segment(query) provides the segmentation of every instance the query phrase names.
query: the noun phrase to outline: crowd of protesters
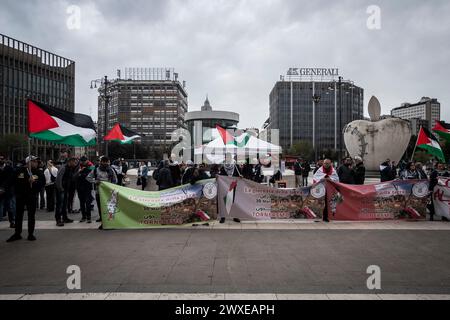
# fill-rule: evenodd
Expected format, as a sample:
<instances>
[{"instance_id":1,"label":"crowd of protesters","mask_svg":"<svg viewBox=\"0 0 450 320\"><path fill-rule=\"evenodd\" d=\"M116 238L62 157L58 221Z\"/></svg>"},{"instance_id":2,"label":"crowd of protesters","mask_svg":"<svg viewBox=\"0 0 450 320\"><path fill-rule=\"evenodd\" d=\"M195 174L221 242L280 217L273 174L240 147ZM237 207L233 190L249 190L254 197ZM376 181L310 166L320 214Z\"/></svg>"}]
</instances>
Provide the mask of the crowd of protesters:
<instances>
[{"instance_id":1,"label":"crowd of protesters","mask_svg":"<svg viewBox=\"0 0 450 320\"><path fill-rule=\"evenodd\" d=\"M81 213L81 222L91 223L95 200L99 213L97 222L101 222L100 201L98 186L101 182L109 182L123 186L130 184L130 179L126 176L130 166L122 159L117 159L111 163L109 158L101 157L93 163L85 155L79 158L67 156L65 152L56 163L51 160L44 162L32 155L16 165L0 155L0 221L6 216L15 232L7 241L13 241L21 239L24 211L28 213L28 240L32 241L36 239L34 233L36 208L54 213L56 224L59 228L74 221L67 215L71 213ZM146 191L150 175L154 180L159 190L164 190L184 184L194 184L198 181L215 177L219 175L240 177L260 183L264 182L263 166L259 161L255 166L248 161L239 165L235 161L228 165L215 165L195 164L191 161L180 163L171 159L161 161L151 175L149 167L146 162L140 162L137 168L137 185ZM321 159L316 163L313 173L313 184L325 178L347 184L364 185L366 172L363 161L360 157L346 157L336 170L330 159ZM446 169L444 164L438 163L428 175L420 162L401 163L397 165L388 159L380 165L380 181L384 182L397 179L408 180L412 179L429 180L429 190L432 191L438 182L438 177L450 177L450 173ZM312 168L306 160L298 157L293 167L296 187L308 186L308 178ZM277 169L268 181L269 185L275 186L277 181L283 180L281 170ZM74 209L75 195L79 196L79 209ZM434 214L432 203L429 208L432 221Z\"/></svg>"}]
</instances>

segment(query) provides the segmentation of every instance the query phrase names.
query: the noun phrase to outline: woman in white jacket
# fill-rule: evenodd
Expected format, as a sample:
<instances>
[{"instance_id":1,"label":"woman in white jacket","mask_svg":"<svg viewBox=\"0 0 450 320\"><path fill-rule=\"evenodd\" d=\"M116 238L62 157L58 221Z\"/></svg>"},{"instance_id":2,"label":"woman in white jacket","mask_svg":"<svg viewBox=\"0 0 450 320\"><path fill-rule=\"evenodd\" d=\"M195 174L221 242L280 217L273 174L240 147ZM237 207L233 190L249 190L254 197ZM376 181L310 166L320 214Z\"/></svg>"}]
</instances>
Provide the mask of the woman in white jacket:
<instances>
[{"instance_id":1,"label":"woman in white jacket","mask_svg":"<svg viewBox=\"0 0 450 320\"><path fill-rule=\"evenodd\" d=\"M55 209L55 195L56 197L55 190L56 186L55 185L56 178L58 173L58 169L53 165L53 161L49 160L48 162L47 160L47 167L44 172L44 174L46 182L45 188L47 201L47 211L52 213Z\"/></svg>"}]
</instances>

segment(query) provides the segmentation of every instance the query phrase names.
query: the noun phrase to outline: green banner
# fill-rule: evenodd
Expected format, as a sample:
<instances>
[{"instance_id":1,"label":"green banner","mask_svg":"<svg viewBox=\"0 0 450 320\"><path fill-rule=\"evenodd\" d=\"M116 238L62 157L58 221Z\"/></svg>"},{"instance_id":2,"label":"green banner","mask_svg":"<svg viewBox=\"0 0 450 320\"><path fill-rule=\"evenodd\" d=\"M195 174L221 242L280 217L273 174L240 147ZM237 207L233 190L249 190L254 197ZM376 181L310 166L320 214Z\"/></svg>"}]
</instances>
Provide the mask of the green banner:
<instances>
[{"instance_id":1,"label":"green banner","mask_svg":"<svg viewBox=\"0 0 450 320\"><path fill-rule=\"evenodd\" d=\"M205 222L217 219L217 187L215 179L209 179L200 181L193 185L189 184L161 191L157 191L151 192L138 190L104 182L100 184L99 190L102 216L103 228L107 229L150 228L164 226L189 224L195 222Z\"/></svg>"}]
</instances>

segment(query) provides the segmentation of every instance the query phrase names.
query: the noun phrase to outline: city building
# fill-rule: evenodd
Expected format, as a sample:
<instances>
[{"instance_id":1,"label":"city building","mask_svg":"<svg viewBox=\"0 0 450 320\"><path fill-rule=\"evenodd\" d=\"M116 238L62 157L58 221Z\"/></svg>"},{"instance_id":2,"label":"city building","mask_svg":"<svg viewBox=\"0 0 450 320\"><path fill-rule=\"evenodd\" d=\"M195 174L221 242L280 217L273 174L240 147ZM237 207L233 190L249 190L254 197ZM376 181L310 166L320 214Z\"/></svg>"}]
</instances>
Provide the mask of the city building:
<instances>
[{"instance_id":1,"label":"city building","mask_svg":"<svg viewBox=\"0 0 450 320\"><path fill-rule=\"evenodd\" d=\"M413 136L417 136L419 132L421 127L429 128L429 121L428 121L424 119L416 118L412 118L408 120L411 124L412 134Z\"/></svg>"},{"instance_id":2,"label":"city building","mask_svg":"<svg viewBox=\"0 0 450 320\"><path fill-rule=\"evenodd\" d=\"M142 135L141 143L148 148L149 155L155 159L162 159L164 153L168 156L174 143L171 139L173 131L180 128L186 128L184 121L188 106L188 96L185 86L185 82L178 81L178 75L173 69L165 68L126 68L124 79L120 77L107 83L108 111L106 121L108 131L117 123ZM98 109L98 125L99 141L105 134L105 113L104 84L99 88Z\"/></svg>"},{"instance_id":3,"label":"city building","mask_svg":"<svg viewBox=\"0 0 450 320\"><path fill-rule=\"evenodd\" d=\"M71 60L29 44L25 43L2 34L0 34L0 111L1 115L0 128L0 134L4 137L14 135L25 137L28 133L27 122L27 99L33 99L67 111L74 112L75 106L75 62ZM57 157L61 146L57 146L52 143L31 139L32 152L44 159ZM8 152L10 157L16 159L23 158L27 151L27 147L12 147ZM26 142L25 138L21 139Z\"/></svg>"},{"instance_id":4,"label":"city building","mask_svg":"<svg viewBox=\"0 0 450 320\"><path fill-rule=\"evenodd\" d=\"M314 149L317 157L327 151L333 151L337 152L345 149L342 135L342 131L346 124L354 120L363 119L363 104L364 90L356 85L350 80L343 80L339 75L339 69L307 68L290 68L286 76L280 76L280 81L276 82L270 94L270 110L269 125L264 125L266 130L271 131L275 129L279 129L279 143L286 152L296 143L300 141L309 141Z\"/></svg>"},{"instance_id":5,"label":"city building","mask_svg":"<svg viewBox=\"0 0 450 320\"><path fill-rule=\"evenodd\" d=\"M213 110L207 97L200 111L191 111L186 113L185 120L188 130L191 136L191 145L197 147L208 143L218 137L219 135L216 129L216 125L232 130L237 129L237 125L239 122L239 114L234 112Z\"/></svg>"},{"instance_id":6,"label":"city building","mask_svg":"<svg viewBox=\"0 0 450 320\"><path fill-rule=\"evenodd\" d=\"M435 122L440 120L440 104L436 98L423 97L419 102L415 103L404 103L399 107L395 108L391 110L391 115L397 117L408 120L413 119L417 119L426 120L426 128L430 129L434 127ZM422 123L425 124L425 122Z\"/></svg>"}]
</instances>

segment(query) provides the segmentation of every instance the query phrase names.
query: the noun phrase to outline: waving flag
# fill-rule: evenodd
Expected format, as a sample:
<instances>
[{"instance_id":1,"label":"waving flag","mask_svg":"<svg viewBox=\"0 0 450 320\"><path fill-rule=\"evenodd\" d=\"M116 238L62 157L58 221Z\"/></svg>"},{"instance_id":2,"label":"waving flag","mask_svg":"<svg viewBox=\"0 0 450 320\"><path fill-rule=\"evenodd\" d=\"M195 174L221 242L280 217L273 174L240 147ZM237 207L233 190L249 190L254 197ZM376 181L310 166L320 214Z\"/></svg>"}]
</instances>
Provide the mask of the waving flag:
<instances>
[{"instance_id":1,"label":"waving flag","mask_svg":"<svg viewBox=\"0 0 450 320\"><path fill-rule=\"evenodd\" d=\"M230 185L227 192L226 196L224 198L225 207L228 214L231 212L231 208L234 202L235 194L237 185L237 181L235 179Z\"/></svg>"},{"instance_id":2,"label":"waving flag","mask_svg":"<svg viewBox=\"0 0 450 320\"><path fill-rule=\"evenodd\" d=\"M416 145L416 147L426 150L428 153L436 157L440 160L444 162L445 162L445 158L442 150L436 138L428 129L421 127L418 137Z\"/></svg>"},{"instance_id":3,"label":"waving flag","mask_svg":"<svg viewBox=\"0 0 450 320\"><path fill-rule=\"evenodd\" d=\"M436 121L436 123L432 130L437 134L444 139L448 141L450 141L450 131L444 123L440 121Z\"/></svg>"},{"instance_id":4,"label":"waving flag","mask_svg":"<svg viewBox=\"0 0 450 320\"><path fill-rule=\"evenodd\" d=\"M92 118L86 115L74 113L53 107L47 105L33 100L28 100L28 130L31 137L42 140L54 142L55 143L81 147L96 145L96 136L97 136Z\"/></svg>"},{"instance_id":5,"label":"waving flag","mask_svg":"<svg viewBox=\"0 0 450 320\"><path fill-rule=\"evenodd\" d=\"M121 143L122 144L128 144L132 142L133 140L141 138L141 136L137 133L133 131L126 128L118 123L111 129L111 130L104 138L104 140L111 141L117 141Z\"/></svg>"},{"instance_id":6,"label":"waving flag","mask_svg":"<svg viewBox=\"0 0 450 320\"><path fill-rule=\"evenodd\" d=\"M218 125L216 125L216 129L217 129L221 137L224 144L225 145L234 145L240 148L242 148L246 146L250 139L250 135L246 133L245 133L239 137L238 138L232 135L224 128Z\"/></svg>"}]
</instances>

